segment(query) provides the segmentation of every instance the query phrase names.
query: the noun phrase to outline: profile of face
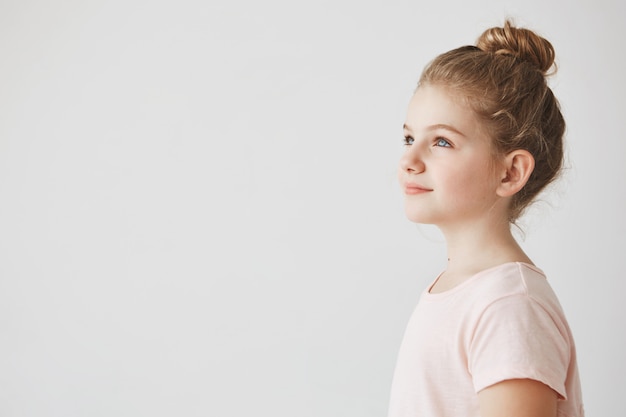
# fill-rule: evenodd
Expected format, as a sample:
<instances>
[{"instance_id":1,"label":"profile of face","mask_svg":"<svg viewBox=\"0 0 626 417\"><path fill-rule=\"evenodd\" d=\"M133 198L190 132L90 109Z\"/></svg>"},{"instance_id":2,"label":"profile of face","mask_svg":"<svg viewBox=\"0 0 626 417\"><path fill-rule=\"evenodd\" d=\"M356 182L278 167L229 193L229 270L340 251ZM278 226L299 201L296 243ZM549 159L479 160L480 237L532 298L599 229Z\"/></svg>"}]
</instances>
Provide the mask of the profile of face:
<instances>
[{"instance_id":1,"label":"profile of face","mask_svg":"<svg viewBox=\"0 0 626 417\"><path fill-rule=\"evenodd\" d=\"M492 212L501 199L497 192L501 179L498 175L490 138L481 127L480 121L469 107L443 87L427 84L419 87L410 101L404 127L405 149L400 161L398 174L400 184L405 196L405 209L407 217L414 222L441 226L456 225L478 220Z\"/></svg>"}]
</instances>

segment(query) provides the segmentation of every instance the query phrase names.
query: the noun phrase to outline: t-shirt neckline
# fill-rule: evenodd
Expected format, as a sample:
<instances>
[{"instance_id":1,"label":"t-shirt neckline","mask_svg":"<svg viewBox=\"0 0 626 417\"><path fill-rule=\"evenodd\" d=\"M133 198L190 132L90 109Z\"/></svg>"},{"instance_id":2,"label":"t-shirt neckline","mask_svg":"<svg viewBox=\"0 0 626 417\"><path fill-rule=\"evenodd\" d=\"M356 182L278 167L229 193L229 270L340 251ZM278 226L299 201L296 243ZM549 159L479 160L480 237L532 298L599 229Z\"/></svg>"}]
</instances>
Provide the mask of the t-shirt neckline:
<instances>
[{"instance_id":1,"label":"t-shirt neckline","mask_svg":"<svg viewBox=\"0 0 626 417\"><path fill-rule=\"evenodd\" d=\"M523 261L510 261L487 268L474 274L459 284L447 290L441 292L433 293L430 292L431 290L444 272L439 273L435 279L427 286L423 293L424 296L431 298L437 298L449 295L461 290L483 276L494 271L494 270L508 268L508 267L517 266L518 268L525 267L538 273L545 277L545 273L541 269L534 265Z\"/></svg>"}]
</instances>

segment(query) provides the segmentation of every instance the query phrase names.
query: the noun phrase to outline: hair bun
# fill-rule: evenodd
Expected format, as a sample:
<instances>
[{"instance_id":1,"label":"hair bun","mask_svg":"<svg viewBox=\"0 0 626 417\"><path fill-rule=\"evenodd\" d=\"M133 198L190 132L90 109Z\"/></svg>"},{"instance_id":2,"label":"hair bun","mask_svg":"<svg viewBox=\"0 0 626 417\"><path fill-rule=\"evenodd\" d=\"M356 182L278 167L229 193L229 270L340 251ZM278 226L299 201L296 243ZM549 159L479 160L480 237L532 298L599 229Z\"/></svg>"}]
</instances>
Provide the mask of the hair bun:
<instances>
[{"instance_id":1,"label":"hair bun","mask_svg":"<svg viewBox=\"0 0 626 417\"><path fill-rule=\"evenodd\" d=\"M554 64L555 54L552 44L546 39L527 29L514 27L508 19L502 27L496 27L488 29L478 38L476 45L481 50L499 55L501 54L514 56L521 60L529 63L533 65L546 75Z\"/></svg>"}]
</instances>

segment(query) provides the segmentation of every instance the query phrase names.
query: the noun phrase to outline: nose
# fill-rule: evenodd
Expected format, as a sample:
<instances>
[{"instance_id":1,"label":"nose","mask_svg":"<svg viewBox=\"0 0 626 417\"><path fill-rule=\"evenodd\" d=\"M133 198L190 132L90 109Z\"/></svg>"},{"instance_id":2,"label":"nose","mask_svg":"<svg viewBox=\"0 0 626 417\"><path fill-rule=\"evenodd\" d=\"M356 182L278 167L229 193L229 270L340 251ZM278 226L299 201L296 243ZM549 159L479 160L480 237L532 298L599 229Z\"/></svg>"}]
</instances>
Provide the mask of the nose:
<instances>
[{"instance_id":1,"label":"nose","mask_svg":"<svg viewBox=\"0 0 626 417\"><path fill-rule=\"evenodd\" d=\"M400 160L400 167L401 171L408 173L413 173L415 174L423 172L425 169L425 164L418 146L414 144L407 147L403 155Z\"/></svg>"}]
</instances>

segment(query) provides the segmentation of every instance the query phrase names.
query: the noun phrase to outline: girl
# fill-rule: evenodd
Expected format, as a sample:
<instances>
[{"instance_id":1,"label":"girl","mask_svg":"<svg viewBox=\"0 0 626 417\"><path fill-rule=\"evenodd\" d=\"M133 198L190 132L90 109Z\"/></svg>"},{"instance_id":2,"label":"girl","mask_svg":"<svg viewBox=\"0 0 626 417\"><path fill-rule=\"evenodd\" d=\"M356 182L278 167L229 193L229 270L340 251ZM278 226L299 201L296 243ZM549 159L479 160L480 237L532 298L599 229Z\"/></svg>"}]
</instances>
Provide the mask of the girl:
<instances>
[{"instance_id":1,"label":"girl","mask_svg":"<svg viewBox=\"0 0 626 417\"><path fill-rule=\"evenodd\" d=\"M565 124L557 101L544 79L554 62L554 49L547 40L528 30L514 27L508 20L503 27L487 29L479 38L476 46L466 46L441 54L425 68L409 107L404 129L406 150L400 162L399 180L405 195L405 211L411 221L438 225L445 237L448 253L448 266L423 293L409 322L400 350L392 387L389 417L529 417L584 416L573 338L562 310L542 271L534 265L512 236L511 226L542 189L557 177L562 165Z\"/></svg>"}]
</instances>

